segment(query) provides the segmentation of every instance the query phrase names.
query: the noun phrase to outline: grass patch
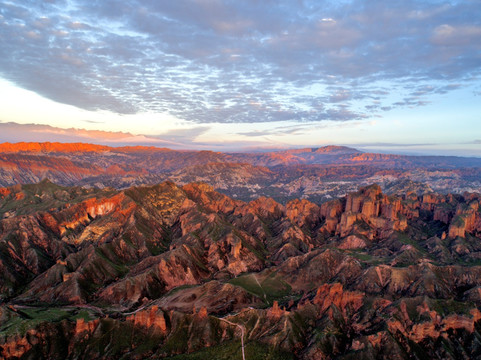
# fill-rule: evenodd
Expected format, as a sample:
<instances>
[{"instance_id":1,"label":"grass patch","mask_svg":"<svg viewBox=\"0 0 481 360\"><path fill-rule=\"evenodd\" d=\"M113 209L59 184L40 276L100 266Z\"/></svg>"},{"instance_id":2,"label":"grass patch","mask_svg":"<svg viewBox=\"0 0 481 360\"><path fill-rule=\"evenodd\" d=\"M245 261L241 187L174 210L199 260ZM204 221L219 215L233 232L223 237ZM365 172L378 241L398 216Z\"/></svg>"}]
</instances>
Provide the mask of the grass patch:
<instances>
[{"instance_id":1,"label":"grass patch","mask_svg":"<svg viewBox=\"0 0 481 360\"><path fill-rule=\"evenodd\" d=\"M430 306L437 312L442 316L446 316L450 314L455 314L470 315L470 310L476 307L475 305L469 302L462 302L451 299L443 300L445 299L430 299Z\"/></svg>"},{"instance_id":2,"label":"grass patch","mask_svg":"<svg viewBox=\"0 0 481 360\"><path fill-rule=\"evenodd\" d=\"M128 267L122 264L118 264L113 262L109 256L108 257L106 253L111 252L111 255L116 256L113 252L113 250L108 248L108 246L105 246L101 248L100 247L95 249L95 253L103 260L115 270L118 276L123 277L129 271ZM98 264L102 266L105 264ZM111 244L106 244L109 245Z\"/></svg>"},{"instance_id":3,"label":"grass patch","mask_svg":"<svg viewBox=\"0 0 481 360\"><path fill-rule=\"evenodd\" d=\"M16 215L25 215L40 211L47 211L53 208L61 208L67 203L74 204L78 203L90 197L97 196L111 196L117 192L113 190L87 189L76 187L65 187L57 185L45 179L36 184L29 184L17 187L13 194L0 201L0 218L7 212L14 211ZM19 192L23 192L24 197L17 200L14 195Z\"/></svg>"},{"instance_id":4,"label":"grass patch","mask_svg":"<svg viewBox=\"0 0 481 360\"><path fill-rule=\"evenodd\" d=\"M230 341L219 345L205 348L197 352L189 354L178 355L166 358L170 360L203 360L207 359L226 360L235 360L242 359L241 341ZM245 358L251 360L294 360L294 355L289 353L280 351L269 346L258 342L250 342L245 345Z\"/></svg>"},{"instance_id":5,"label":"grass patch","mask_svg":"<svg viewBox=\"0 0 481 360\"><path fill-rule=\"evenodd\" d=\"M455 216L451 223L453 225L459 227L464 227L465 225L465 221L462 215L458 215L456 216Z\"/></svg>"},{"instance_id":6,"label":"grass patch","mask_svg":"<svg viewBox=\"0 0 481 360\"><path fill-rule=\"evenodd\" d=\"M352 249L343 251L344 252L348 255L360 261L363 268L367 267L368 266L376 266L380 264L382 264L386 262L386 258L371 255L364 250L362 249ZM341 249L335 248L334 249L339 251Z\"/></svg>"},{"instance_id":7,"label":"grass patch","mask_svg":"<svg viewBox=\"0 0 481 360\"><path fill-rule=\"evenodd\" d=\"M243 288L250 293L264 300L268 305L272 305L274 300L280 300L290 295L292 290L291 286L279 277L276 272L272 272L266 277L262 276L258 276L257 281L256 280L255 274L249 274L240 276L229 281L232 284Z\"/></svg>"},{"instance_id":8,"label":"grass patch","mask_svg":"<svg viewBox=\"0 0 481 360\"><path fill-rule=\"evenodd\" d=\"M24 336L28 330L34 328L38 325L45 322L58 322L66 319L72 321L81 318L88 320L94 318L88 310L80 308L63 308L41 307L31 307L33 308L18 309L17 312L8 310L7 320L0 324L0 336L9 336L18 334Z\"/></svg>"},{"instance_id":9,"label":"grass patch","mask_svg":"<svg viewBox=\"0 0 481 360\"><path fill-rule=\"evenodd\" d=\"M413 247L424 255L427 255L427 251L421 246L419 242L412 238L408 235L404 233L396 232L397 239L402 243L404 244L413 246Z\"/></svg>"}]
</instances>

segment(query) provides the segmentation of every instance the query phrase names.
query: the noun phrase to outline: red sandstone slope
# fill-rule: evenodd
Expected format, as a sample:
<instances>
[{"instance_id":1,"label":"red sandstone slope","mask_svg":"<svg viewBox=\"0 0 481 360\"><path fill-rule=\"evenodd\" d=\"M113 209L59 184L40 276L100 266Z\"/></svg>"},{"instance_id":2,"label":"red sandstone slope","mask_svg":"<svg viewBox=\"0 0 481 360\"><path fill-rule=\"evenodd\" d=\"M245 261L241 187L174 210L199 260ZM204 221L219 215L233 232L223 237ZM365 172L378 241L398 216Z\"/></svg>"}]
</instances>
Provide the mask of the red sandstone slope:
<instances>
[{"instance_id":1,"label":"red sandstone slope","mask_svg":"<svg viewBox=\"0 0 481 360\"><path fill-rule=\"evenodd\" d=\"M199 351L201 357L212 357L220 343L225 349L236 344L243 330L247 347L267 356L306 359L327 358L333 354L339 358L361 357L405 359L408 353L440 359L455 354L456 358L470 358L479 353L481 290L481 219L479 194L451 195L438 194L386 196L377 185L366 187L343 198L319 205L305 200L292 200L284 206L267 197L247 202L232 199L205 184L189 184L181 187L169 182L150 187L137 187L123 191L64 188L45 182L37 185L11 187L0 190L0 287L4 305L0 307L0 353L2 357L73 358L88 356L94 358L141 358ZM51 310L37 310L40 304L49 304ZM47 312L52 320L36 322L38 315L45 319ZM14 326L21 323L27 334Z\"/></svg>"}]
</instances>

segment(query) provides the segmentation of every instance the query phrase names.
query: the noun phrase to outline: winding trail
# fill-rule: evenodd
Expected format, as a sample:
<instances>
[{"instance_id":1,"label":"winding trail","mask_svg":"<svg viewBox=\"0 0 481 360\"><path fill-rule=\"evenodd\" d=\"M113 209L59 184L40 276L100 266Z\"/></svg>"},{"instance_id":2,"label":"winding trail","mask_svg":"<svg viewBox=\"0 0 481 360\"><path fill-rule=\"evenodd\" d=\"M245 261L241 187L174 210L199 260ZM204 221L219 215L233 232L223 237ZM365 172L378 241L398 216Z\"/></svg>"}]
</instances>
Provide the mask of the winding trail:
<instances>
[{"instance_id":1,"label":"winding trail","mask_svg":"<svg viewBox=\"0 0 481 360\"><path fill-rule=\"evenodd\" d=\"M231 325L236 326L241 329L241 335L242 353L242 359L245 360L244 342L245 328L244 326L230 321L223 318L218 318L218 319L227 323Z\"/></svg>"},{"instance_id":2,"label":"winding trail","mask_svg":"<svg viewBox=\"0 0 481 360\"><path fill-rule=\"evenodd\" d=\"M257 277L254 273L253 275L255 280L262 291L264 296L264 299L268 305L270 305L265 292L257 278Z\"/></svg>"}]
</instances>

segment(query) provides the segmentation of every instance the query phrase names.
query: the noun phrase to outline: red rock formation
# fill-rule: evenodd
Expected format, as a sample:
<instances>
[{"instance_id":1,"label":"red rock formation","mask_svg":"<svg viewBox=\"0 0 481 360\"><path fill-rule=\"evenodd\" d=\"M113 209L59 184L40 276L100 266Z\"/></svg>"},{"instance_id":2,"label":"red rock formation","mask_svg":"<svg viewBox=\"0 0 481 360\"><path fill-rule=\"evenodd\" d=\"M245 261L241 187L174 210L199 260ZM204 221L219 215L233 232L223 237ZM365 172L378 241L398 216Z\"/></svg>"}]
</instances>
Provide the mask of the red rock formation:
<instances>
[{"instance_id":1,"label":"red rock formation","mask_svg":"<svg viewBox=\"0 0 481 360\"><path fill-rule=\"evenodd\" d=\"M32 348L32 345L28 342L27 337L16 336L0 346L0 352L1 358L6 359L14 359L19 358ZM29 331L29 333L34 333L34 331Z\"/></svg>"},{"instance_id":2,"label":"red rock formation","mask_svg":"<svg viewBox=\"0 0 481 360\"><path fill-rule=\"evenodd\" d=\"M248 204L249 210L256 214L262 218L268 218L275 219L285 215L286 211L285 207L278 203L271 198L261 197L251 202Z\"/></svg>"},{"instance_id":3,"label":"red rock formation","mask_svg":"<svg viewBox=\"0 0 481 360\"><path fill-rule=\"evenodd\" d=\"M0 188L0 199L2 199L6 197L11 194L11 190L8 188Z\"/></svg>"},{"instance_id":4,"label":"red rock formation","mask_svg":"<svg viewBox=\"0 0 481 360\"><path fill-rule=\"evenodd\" d=\"M458 205L455 216L454 217L450 224L448 236L454 238L458 236L465 237L466 232L472 233L472 232L481 230L481 215L478 210L479 204L477 201L473 201L467 206L463 204Z\"/></svg>"},{"instance_id":5,"label":"red rock formation","mask_svg":"<svg viewBox=\"0 0 481 360\"><path fill-rule=\"evenodd\" d=\"M274 305L270 308L269 309L267 313L268 318L273 319L278 319L286 313L286 311L280 308L278 304L278 301L274 301L273 304Z\"/></svg>"},{"instance_id":6,"label":"red rock formation","mask_svg":"<svg viewBox=\"0 0 481 360\"><path fill-rule=\"evenodd\" d=\"M476 196L427 196L424 211L418 196L383 196L376 185L351 194L349 199L331 202L320 207L306 201L291 201L285 207L269 199L248 203L232 200L201 183L182 188L170 183L132 189L112 195L68 200L68 204L0 220L1 247L0 272L5 273L1 291L19 302L74 302L114 304L112 317L91 321L67 319L49 326L91 349L89 341L100 339L110 346L117 331L133 328L132 338L153 334L157 345L138 356L167 356L238 338L240 330L226 331L228 325L215 317L231 313L235 324L244 324L249 339L311 359L326 357L326 348L336 357L358 351L360 355L382 358L384 347L409 353L413 343L427 351L442 338L455 342L470 354L469 340L478 336L480 311L465 314L472 306L480 304L481 268L474 263L479 257L479 202ZM438 208L456 209L456 216L465 219L464 232L468 239L439 240L448 226L432 221ZM9 345L12 339L0 339L2 351L21 356L33 346L49 342L47 335L15 339L18 346ZM280 308L277 300L268 310L262 307L273 296L288 305L288 311ZM13 276L23 271L25 278L14 279L13 292L7 292ZM393 232L403 230L409 216L413 225L405 234ZM73 352L79 343L73 343L68 348ZM200 309L193 316L190 312L193 307ZM455 311L451 311L450 302L456 303ZM463 263L454 266L459 256ZM327 221L319 229L323 216ZM187 340L178 341L179 333ZM453 218L450 229L456 226Z\"/></svg>"},{"instance_id":7,"label":"red rock formation","mask_svg":"<svg viewBox=\"0 0 481 360\"><path fill-rule=\"evenodd\" d=\"M321 215L326 218L325 222L322 227L323 231L344 237L355 231L363 234L372 240L375 236L386 237L393 231L404 231L407 227L407 219L410 219L419 217L419 208L420 202L411 199L404 205L401 197L389 197L382 194L379 186L375 185L364 188L362 188L357 192L346 195L346 203L344 207L340 201L324 203L321 207ZM360 222L363 222L369 225L372 229L367 231L362 229L362 226L355 225Z\"/></svg>"},{"instance_id":8,"label":"red rock formation","mask_svg":"<svg viewBox=\"0 0 481 360\"><path fill-rule=\"evenodd\" d=\"M320 212L321 212L321 216L328 219L331 218L336 218L340 216L343 211L343 207L342 202L338 199L337 199L322 204Z\"/></svg>"},{"instance_id":9,"label":"red rock formation","mask_svg":"<svg viewBox=\"0 0 481 360\"><path fill-rule=\"evenodd\" d=\"M434 339L442 337L446 338L449 331L463 329L469 333L473 333L475 329L475 323L481 319L481 312L477 309L471 310L471 317L457 314L450 315L444 318L439 317L435 311L432 311L427 308L420 310L423 312L427 312L431 317L431 321L427 321L419 323L413 324L404 307L403 314L404 319L403 323L398 320L389 320L387 323L389 329L391 333L400 333L404 336L417 343L422 342L425 338L430 338Z\"/></svg>"},{"instance_id":10,"label":"red rock formation","mask_svg":"<svg viewBox=\"0 0 481 360\"><path fill-rule=\"evenodd\" d=\"M131 315L127 316L126 320L133 322L137 326L142 326L148 328L154 328L161 331L165 333L167 330L167 328L165 320L164 313L160 311L160 314L158 307L154 305L148 310L142 310L138 311Z\"/></svg>"},{"instance_id":11,"label":"red rock formation","mask_svg":"<svg viewBox=\"0 0 481 360\"><path fill-rule=\"evenodd\" d=\"M207 184L203 183L192 183L184 186L182 188L185 192L189 198L200 204L210 211L216 213L218 212L225 213L233 211L235 207L239 205L239 202L237 202L224 195L214 191L213 187Z\"/></svg>"},{"instance_id":12,"label":"red rock formation","mask_svg":"<svg viewBox=\"0 0 481 360\"><path fill-rule=\"evenodd\" d=\"M197 314L197 318L200 319L206 319L208 317L208 313L206 307L201 307L201 308Z\"/></svg>"},{"instance_id":13,"label":"red rock formation","mask_svg":"<svg viewBox=\"0 0 481 360\"><path fill-rule=\"evenodd\" d=\"M79 318L76 322L75 327L75 334L78 335L83 333L86 332L90 334L94 332L94 331L97 327L99 323L99 320L97 319L90 321L86 322L83 318Z\"/></svg>"},{"instance_id":14,"label":"red rock formation","mask_svg":"<svg viewBox=\"0 0 481 360\"><path fill-rule=\"evenodd\" d=\"M440 221L448 225L453 216L451 211L450 210L439 207L435 207L434 210L433 215L433 219L437 221Z\"/></svg>"},{"instance_id":15,"label":"red rock formation","mask_svg":"<svg viewBox=\"0 0 481 360\"><path fill-rule=\"evenodd\" d=\"M300 200L296 199L291 201L286 204L286 216L296 225L301 228L306 227L310 230L320 224L321 218L321 209L316 205L304 199Z\"/></svg>"},{"instance_id":16,"label":"red rock formation","mask_svg":"<svg viewBox=\"0 0 481 360\"><path fill-rule=\"evenodd\" d=\"M359 249L363 248L367 246L366 241L357 236L353 235L351 235L346 238L342 240L338 247L340 249Z\"/></svg>"},{"instance_id":17,"label":"red rock formation","mask_svg":"<svg viewBox=\"0 0 481 360\"><path fill-rule=\"evenodd\" d=\"M320 306L320 313L323 313L333 305L335 305L344 315L346 317L350 314L358 310L363 304L365 294L358 292L344 292L342 284L338 283L333 284L325 284L319 287L312 302L315 304Z\"/></svg>"}]
</instances>

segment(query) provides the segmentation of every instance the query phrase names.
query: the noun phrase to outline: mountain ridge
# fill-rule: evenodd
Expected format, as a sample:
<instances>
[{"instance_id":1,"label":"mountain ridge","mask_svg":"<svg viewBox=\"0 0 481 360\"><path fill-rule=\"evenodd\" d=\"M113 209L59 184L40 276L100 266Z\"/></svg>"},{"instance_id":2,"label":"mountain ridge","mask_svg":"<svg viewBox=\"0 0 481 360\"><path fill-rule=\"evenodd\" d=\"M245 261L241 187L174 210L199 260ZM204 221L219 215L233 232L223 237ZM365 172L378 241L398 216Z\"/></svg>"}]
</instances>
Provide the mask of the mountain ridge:
<instances>
[{"instance_id":1,"label":"mountain ridge","mask_svg":"<svg viewBox=\"0 0 481 360\"><path fill-rule=\"evenodd\" d=\"M16 186L0 190L0 291L2 298L0 309L0 354L6 358L35 356L39 358L90 356L95 358L164 357L187 353L214 356L224 345L231 349L226 359L235 358L241 334L235 324L244 326L248 350L276 358L313 360L335 354L338 358L349 359L355 356L407 359L410 352L419 357L445 358L451 353L460 358L476 357L481 348L475 339L479 336L481 296L481 229L480 194L446 195L433 193L386 196L376 183L320 205L299 198L282 205L269 198L260 198L247 202L232 199L204 183L193 183L180 186L170 182L124 190L62 187L45 180L40 184ZM64 346L54 340L63 333L69 339Z\"/></svg>"},{"instance_id":2,"label":"mountain ridge","mask_svg":"<svg viewBox=\"0 0 481 360\"><path fill-rule=\"evenodd\" d=\"M481 159L446 157L418 157L365 153L350 148L334 146L289 150L266 153L225 153L209 151L182 151L148 147L121 147L117 148L78 143L73 144L57 143L20 143L12 148L12 144L0 144L0 176L0 186L8 186L20 183L35 183L46 177L63 186L76 186L111 187L122 189L133 186L154 184L170 179L183 184L195 181L202 181L215 185L216 189L243 200L249 200L261 196L271 196L282 202L297 198L306 198L318 202L345 195L361 186L376 182L385 190L400 187L392 183L406 184L406 179L441 192L481 191Z\"/></svg>"}]
</instances>

